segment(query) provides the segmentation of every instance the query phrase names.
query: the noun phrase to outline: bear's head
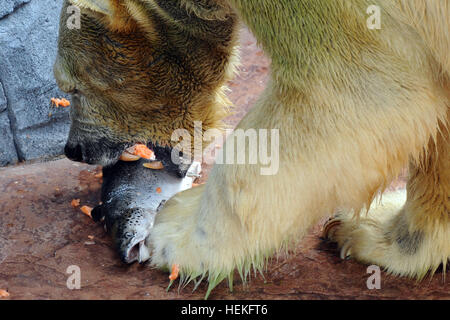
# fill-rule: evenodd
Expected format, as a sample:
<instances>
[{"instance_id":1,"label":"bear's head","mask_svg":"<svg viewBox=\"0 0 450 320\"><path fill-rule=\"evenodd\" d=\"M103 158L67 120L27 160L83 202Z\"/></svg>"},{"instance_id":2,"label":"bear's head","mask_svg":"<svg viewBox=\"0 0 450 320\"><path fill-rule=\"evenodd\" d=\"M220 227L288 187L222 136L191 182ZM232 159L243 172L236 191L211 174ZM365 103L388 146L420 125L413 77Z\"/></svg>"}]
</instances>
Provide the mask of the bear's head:
<instances>
[{"instance_id":1,"label":"bear's head","mask_svg":"<svg viewBox=\"0 0 450 320\"><path fill-rule=\"evenodd\" d=\"M229 103L225 96L226 83L232 76L237 59L236 38L236 17L230 8L213 0L65 0L61 15L57 56L54 68L55 77L60 88L72 96L70 133L65 149L66 156L73 160L106 166L114 164L125 149L136 143L144 143L151 146L173 147L172 134L176 129L185 129L193 134L195 121L201 121L203 130L220 127ZM73 22L79 17L79 24Z\"/></svg>"}]
</instances>

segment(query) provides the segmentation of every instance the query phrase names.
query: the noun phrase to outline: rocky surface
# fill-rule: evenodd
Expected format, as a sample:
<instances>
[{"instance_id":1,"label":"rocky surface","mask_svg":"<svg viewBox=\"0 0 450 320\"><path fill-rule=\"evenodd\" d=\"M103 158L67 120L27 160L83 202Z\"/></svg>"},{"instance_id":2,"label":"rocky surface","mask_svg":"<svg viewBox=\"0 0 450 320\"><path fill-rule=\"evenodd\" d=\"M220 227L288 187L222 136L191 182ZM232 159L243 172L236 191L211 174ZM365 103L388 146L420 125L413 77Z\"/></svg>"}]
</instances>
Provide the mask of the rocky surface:
<instances>
[{"instance_id":1,"label":"rocky surface","mask_svg":"<svg viewBox=\"0 0 450 320\"><path fill-rule=\"evenodd\" d=\"M0 289L8 290L12 299L203 299L207 288L206 283L201 284L196 292L192 292L192 284L178 291L178 282L166 293L169 273L138 264L126 265L121 263L110 238L105 232L101 224L97 224L70 204L72 199L81 199L81 204L95 206L100 199L101 179L95 177L99 168L63 160L54 162L26 165L0 170ZM252 274L248 287L243 285L236 273L235 278L234 293L230 292L226 283L221 283L211 295L212 299L450 299L450 288L448 280L445 281L441 271L419 283L414 280L394 277L381 272L381 290L371 290L367 289L367 267L352 260L341 260L335 245L320 240L323 221L309 233L289 255L282 255L277 259L271 259L264 274ZM81 290L70 290L67 286L69 266L79 266L81 273Z\"/></svg>"},{"instance_id":2,"label":"rocky surface","mask_svg":"<svg viewBox=\"0 0 450 320\"><path fill-rule=\"evenodd\" d=\"M0 84L0 167L13 163L17 162L17 154L14 143L14 139L10 128L10 124L7 107L7 101L5 96L3 90L1 83Z\"/></svg>"},{"instance_id":3,"label":"rocky surface","mask_svg":"<svg viewBox=\"0 0 450 320\"><path fill-rule=\"evenodd\" d=\"M10 134L0 138L0 157L0 166L16 162L18 160L29 160L42 157L62 154L69 127L68 110L64 109L51 110L50 97L63 97L62 93L57 89L52 70L54 59L56 54L59 17L62 1L58 0L1 0L0 5L0 78L7 102L7 112L0 110L0 132L12 131L12 135ZM13 135L15 144L10 142Z\"/></svg>"}]
</instances>

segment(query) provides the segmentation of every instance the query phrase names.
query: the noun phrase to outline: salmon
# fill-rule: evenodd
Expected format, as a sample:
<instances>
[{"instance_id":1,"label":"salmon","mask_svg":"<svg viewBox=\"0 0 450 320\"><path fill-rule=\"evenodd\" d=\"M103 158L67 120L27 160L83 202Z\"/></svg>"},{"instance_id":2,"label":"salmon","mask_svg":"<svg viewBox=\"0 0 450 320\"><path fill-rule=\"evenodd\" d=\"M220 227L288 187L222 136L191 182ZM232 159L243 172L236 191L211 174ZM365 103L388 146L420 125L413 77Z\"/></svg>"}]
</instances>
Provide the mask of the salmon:
<instances>
[{"instance_id":1,"label":"salmon","mask_svg":"<svg viewBox=\"0 0 450 320\"><path fill-rule=\"evenodd\" d=\"M188 170L185 177L181 177L165 168L158 170L150 170L143 165L147 161L143 159L133 162L120 161L113 166L103 168L103 178L101 204L92 210L92 218L97 222L102 221L105 225L107 232L111 235L117 251L122 261L127 264L135 262L144 263L150 258L150 250L146 243L147 238L153 225L156 216L167 200L177 193L192 187L194 181L200 173L201 169L200 163L194 162Z\"/></svg>"}]
</instances>

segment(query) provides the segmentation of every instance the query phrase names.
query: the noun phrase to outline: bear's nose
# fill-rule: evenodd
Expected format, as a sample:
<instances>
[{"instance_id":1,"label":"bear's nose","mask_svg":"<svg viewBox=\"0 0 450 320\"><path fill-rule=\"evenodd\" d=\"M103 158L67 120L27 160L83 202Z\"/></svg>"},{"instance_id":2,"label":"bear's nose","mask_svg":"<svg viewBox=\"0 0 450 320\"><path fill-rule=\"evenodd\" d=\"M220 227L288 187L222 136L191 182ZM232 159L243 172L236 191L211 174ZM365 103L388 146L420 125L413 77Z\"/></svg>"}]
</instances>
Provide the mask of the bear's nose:
<instances>
[{"instance_id":1,"label":"bear's nose","mask_svg":"<svg viewBox=\"0 0 450 320\"><path fill-rule=\"evenodd\" d=\"M82 150L81 145L77 144L78 145L73 146L68 143L65 147L64 152L67 158L68 158L73 161L82 162L83 158Z\"/></svg>"}]
</instances>

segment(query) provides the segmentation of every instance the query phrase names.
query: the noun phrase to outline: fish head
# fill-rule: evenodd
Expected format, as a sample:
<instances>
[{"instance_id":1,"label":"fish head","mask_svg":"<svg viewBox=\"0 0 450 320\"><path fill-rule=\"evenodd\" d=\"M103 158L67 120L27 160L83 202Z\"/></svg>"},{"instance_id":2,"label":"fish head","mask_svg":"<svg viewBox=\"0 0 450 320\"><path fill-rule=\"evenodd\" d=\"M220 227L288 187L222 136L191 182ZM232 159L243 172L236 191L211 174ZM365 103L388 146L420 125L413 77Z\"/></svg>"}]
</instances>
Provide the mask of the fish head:
<instances>
[{"instance_id":1,"label":"fish head","mask_svg":"<svg viewBox=\"0 0 450 320\"><path fill-rule=\"evenodd\" d=\"M150 250L144 242L149 235L154 222L155 212L142 208L132 208L126 210L119 216L114 219L110 219L106 216L106 224L110 232L117 250L122 261L128 264L138 261L140 263L146 262L150 257Z\"/></svg>"}]
</instances>

